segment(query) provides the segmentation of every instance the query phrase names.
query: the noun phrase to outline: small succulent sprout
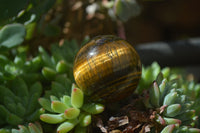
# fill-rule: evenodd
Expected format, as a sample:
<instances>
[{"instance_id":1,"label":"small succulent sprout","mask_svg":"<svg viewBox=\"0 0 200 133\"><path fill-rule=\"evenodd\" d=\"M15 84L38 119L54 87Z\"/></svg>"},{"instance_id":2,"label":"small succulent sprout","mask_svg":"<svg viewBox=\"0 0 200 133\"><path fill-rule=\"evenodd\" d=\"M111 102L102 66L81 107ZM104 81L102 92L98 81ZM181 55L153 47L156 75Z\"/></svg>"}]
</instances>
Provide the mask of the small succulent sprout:
<instances>
[{"instance_id":1,"label":"small succulent sprout","mask_svg":"<svg viewBox=\"0 0 200 133\"><path fill-rule=\"evenodd\" d=\"M193 123L197 117L194 110L192 108L195 102L191 100L192 99L188 96L184 94L184 89L180 87L178 78L175 81L175 79L167 81L162 74L161 72L157 77L153 84L149 90L150 95L149 99L144 99L144 102L147 108L150 108L155 110L156 114L155 121L166 127L162 130L162 133L169 133L174 131L177 127L182 126L192 126Z\"/></svg>"}]
</instances>

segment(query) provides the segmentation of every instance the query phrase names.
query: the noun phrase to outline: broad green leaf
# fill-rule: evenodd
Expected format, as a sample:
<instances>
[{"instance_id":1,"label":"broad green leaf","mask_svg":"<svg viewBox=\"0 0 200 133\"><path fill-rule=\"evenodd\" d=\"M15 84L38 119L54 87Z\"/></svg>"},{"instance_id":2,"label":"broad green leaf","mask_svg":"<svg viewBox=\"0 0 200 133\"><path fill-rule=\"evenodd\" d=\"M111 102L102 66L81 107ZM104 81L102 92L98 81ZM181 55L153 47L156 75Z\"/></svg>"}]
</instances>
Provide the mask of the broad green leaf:
<instances>
[{"instance_id":1,"label":"broad green leaf","mask_svg":"<svg viewBox=\"0 0 200 133\"><path fill-rule=\"evenodd\" d=\"M26 31L24 26L20 24L11 24L4 26L0 31L0 47L4 46L3 47L11 48L20 44L24 41L24 36L25 38Z\"/></svg>"}]
</instances>

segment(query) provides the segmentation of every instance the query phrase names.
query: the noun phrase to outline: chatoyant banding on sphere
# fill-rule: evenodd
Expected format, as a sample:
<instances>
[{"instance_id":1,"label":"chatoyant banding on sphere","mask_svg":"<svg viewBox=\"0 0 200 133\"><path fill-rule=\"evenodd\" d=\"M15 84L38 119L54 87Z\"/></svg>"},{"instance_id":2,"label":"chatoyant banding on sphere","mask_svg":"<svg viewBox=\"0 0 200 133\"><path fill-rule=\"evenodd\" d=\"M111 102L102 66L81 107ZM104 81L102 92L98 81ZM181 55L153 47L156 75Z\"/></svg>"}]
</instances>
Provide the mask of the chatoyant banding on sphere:
<instances>
[{"instance_id":1,"label":"chatoyant banding on sphere","mask_svg":"<svg viewBox=\"0 0 200 133\"><path fill-rule=\"evenodd\" d=\"M87 95L94 101L106 101L113 102L118 101L132 94L136 88L138 84L139 80L141 76L141 64L139 56L133 47L126 41L122 39L115 36L109 35L104 35L102 36L98 36L94 38L81 48L77 54L75 58L73 70L74 76L76 83L83 91Z\"/></svg>"}]
</instances>

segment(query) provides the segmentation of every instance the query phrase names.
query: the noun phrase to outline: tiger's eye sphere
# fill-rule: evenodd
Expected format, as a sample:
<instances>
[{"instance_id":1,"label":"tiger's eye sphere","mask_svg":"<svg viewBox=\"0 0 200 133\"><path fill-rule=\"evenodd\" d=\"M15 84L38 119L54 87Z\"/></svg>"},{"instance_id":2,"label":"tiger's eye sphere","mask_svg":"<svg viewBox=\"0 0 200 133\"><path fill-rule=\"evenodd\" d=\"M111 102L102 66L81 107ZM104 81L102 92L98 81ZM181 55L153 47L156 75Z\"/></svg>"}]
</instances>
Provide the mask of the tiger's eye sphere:
<instances>
[{"instance_id":1,"label":"tiger's eye sphere","mask_svg":"<svg viewBox=\"0 0 200 133\"><path fill-rule=\"evenodd\" d=\"M84 46L80 50L77 54L74 63L73 72L76 83L79 87L83 90L84 94L89 95L90 98L95 101L107 101L112 102L117 101L130 95L131 95L137 86L138 83L141 76L141 64L139 56L133 47L126 41L114 36L108 35L98 36L93 39Z\"/></svg>"}]
</instances>

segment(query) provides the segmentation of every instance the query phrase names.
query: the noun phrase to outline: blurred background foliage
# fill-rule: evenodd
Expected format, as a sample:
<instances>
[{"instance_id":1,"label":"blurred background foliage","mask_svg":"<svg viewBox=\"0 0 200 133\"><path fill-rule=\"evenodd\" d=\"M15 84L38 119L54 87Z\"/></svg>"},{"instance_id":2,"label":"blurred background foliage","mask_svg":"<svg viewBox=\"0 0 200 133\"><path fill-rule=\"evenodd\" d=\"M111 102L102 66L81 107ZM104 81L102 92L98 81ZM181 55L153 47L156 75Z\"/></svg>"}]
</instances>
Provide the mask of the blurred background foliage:
<instances>
[{"instance_id":1,"label":"blurred background foliage","mask_svg":"<svg viewBox=\"0 0 200 133\"><path fill-rule=\"evenodd\" d=\"M134 45L147 42L160 41L167 41L183 39L191 37L195 37L200 35L199 28L200 19L199 8L200 1L194 0L191 2L187 0L135 0L17 0L13 1L7 0L1 0L0 9L0 27L2 28L5 24L12 23L19 23L24 24L27 30L26 41L23 43L29 45L31 51L37 50L37 46L41 45L48 49L51 43L58 42L62 43L64 39L75 39L80 42L87 36L93 37L93 36L105 34L112 34L120 36L127 39L131 43Z\"/></svg>"}]
</instances>

